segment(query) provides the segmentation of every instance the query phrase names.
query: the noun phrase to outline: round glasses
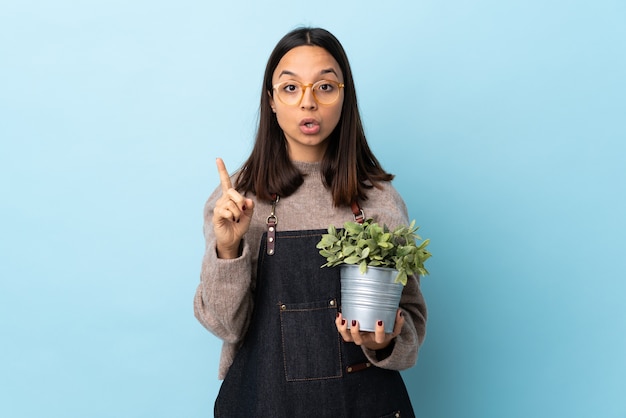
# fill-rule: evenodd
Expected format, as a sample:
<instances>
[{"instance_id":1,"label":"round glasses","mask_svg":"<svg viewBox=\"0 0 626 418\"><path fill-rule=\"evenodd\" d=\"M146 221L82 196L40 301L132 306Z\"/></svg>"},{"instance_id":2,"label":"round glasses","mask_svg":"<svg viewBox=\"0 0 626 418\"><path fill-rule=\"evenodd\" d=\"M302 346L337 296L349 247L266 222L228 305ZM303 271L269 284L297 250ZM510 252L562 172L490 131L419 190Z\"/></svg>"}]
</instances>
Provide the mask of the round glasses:
<instances>
[{"instance_id":1,"label":"round glasses","mask_svg":"<svg viewBox=\"0 0 626 418\"><path fill-rule=\"evenodd\" d=\"M310 87L314 98L318 104L325 105L330 105L339 99L341 88L344 88L344 84L335 81L327 80L320 80L315 83L309 84L303 84L293 80L289 80L274 85L273 88L279 100L286 105L292 106L300 104L306 90Z\"/></svg>"}]
</instances>

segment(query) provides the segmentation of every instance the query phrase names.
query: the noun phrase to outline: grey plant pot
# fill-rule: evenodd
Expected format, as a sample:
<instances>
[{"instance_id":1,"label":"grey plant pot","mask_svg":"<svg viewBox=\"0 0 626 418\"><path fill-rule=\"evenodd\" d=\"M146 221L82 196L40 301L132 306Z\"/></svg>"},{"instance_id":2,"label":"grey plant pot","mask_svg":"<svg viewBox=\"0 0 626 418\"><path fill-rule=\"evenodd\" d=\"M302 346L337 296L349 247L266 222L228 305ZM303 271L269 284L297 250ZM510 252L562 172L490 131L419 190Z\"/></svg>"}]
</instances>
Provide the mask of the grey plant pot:
<instances>
[{"instance_id":1,"label":"grey plant pot","mask_svg":"<svg viewBox=\"0 0 626 418\"><path fill-rule=\"evenodd\" d=\"M393 332L396 315L404 285L394 282L398 271L390 268L368 267L366 273L360 273L358 265L340 265L342 315L347 321L349 328L352 320L358 320L361 331L374 331L376 324L379 320L383 321L386 334Z\"/></svg>"}]
</instances>

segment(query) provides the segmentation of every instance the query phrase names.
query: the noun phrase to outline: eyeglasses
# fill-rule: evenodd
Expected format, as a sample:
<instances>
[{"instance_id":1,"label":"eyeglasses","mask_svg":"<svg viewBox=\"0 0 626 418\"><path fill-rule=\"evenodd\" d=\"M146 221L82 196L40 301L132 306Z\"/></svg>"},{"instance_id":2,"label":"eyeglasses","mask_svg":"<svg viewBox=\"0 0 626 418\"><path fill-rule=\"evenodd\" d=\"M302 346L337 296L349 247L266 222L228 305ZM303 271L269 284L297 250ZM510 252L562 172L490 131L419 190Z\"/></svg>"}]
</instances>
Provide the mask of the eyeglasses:
<instances>
[{"instance_id":1,"label":"eyeglasses","mask_svg":"<svg viewBox=\"0 0 626 418\"><path fill-rule=\"evenodd\" d=\"M335 81L327 80L320 80L315 83L309 84L303 84L293 80L289 80L274 85L273 87L279 100L286 105L292 106L300 104L304 96L306 89L310 87L314 98L318 104L325 105L330 105L339 99L341 88L344 88L344 84Z\"/></svg>"}]
</instances>

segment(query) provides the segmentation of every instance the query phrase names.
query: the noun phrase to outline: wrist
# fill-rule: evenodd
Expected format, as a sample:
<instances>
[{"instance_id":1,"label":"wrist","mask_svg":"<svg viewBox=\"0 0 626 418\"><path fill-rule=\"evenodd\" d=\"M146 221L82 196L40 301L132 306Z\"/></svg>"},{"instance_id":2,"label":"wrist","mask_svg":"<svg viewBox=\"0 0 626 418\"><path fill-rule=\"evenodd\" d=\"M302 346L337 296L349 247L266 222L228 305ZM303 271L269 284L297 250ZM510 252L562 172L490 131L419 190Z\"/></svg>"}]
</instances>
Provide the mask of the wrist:
<instances>
[{"instance_id":1,"label":"wrist","mask_svg":"<svg viewBox=\"0 0 626 418\"><path fill-rule=\"evenodd\" d=\"M216 253L218 258L223 259L233 259L237 258L241 256L242 252L243 244L241 239L238 244L234 246L230 246L226 247L224 246L216 245Z\"/></svg>"},{"instance_id":2,"label":"wrist","mask_svg":"<svg viewBox=\"0 0 626 418\"><path fill-rule=\"evenodd\" d=\"M387 346L381 349L376 350L376 357L378 361L381 361L389 357L393 351L393 350L395 346L395 338L391 340Z\"/></svg>"}]
</instances>

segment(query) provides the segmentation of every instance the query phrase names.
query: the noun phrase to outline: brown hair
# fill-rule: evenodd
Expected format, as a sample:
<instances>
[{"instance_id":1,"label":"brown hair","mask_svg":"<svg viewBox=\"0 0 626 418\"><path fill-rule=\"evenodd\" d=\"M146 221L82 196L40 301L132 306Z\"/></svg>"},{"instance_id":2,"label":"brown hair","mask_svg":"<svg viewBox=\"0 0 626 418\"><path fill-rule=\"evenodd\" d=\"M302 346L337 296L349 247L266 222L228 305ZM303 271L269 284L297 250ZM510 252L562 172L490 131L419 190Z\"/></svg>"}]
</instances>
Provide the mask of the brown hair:
<instances>
[{"instance_id":1,"label":"brown hair","mask_svg":"<svg viewBox=\"0 0 626 418\"><path fill-rule=\"evenodd\" d=\"M284 198L294 193L303 182L303 174L290 162L284 135L271 109L269 94L273 94L272 83L273 73L284 55L296 46L311 45L322 47L332 55L339 65L344 77L344 99L339 123L328 139L329 143L321 164L321 169L325 183L331 191L335 206L350 205L353 200L367 200L367 190L381 181L390 181L395 176L384 171L367 144L358 109L355 89L349 62L341 43L329 32L320 28L300 28L290 32L280 40L269 57L264 76L260 107L259 124L254 147L250 156L243 165L237 177L235 187L241 192L253 192L259 199L270 200L273 192Z\"/></svg>"}]
</instances>

